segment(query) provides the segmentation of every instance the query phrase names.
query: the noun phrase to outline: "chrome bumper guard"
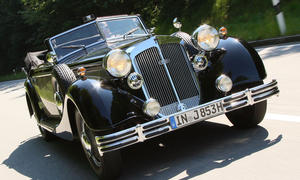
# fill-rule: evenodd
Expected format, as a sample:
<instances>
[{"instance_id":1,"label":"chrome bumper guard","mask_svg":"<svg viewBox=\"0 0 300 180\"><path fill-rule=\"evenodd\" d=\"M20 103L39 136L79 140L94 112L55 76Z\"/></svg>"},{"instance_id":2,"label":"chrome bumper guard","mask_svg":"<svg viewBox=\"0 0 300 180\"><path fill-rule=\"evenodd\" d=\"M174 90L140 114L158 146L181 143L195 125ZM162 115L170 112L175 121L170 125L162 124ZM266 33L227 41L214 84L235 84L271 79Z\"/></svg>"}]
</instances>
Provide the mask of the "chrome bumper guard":
<instances>
[{"instance_id":1,"label":"chrome bumper guard","mask_svg":"<svg viewBox=\"0 0 300 180\"><path fill-rule=\"evenodd\" d=\"M99 153L102 154L111 151L117 150L131 145L140 142L142 142L148 139L182 128L172 129L169 118L172 116L176 115L212 104L214 103L221 102L224 108L224 112L220 114L216 115L217 116L225 113L231 111L263 101L269 98L274 95L278 95L279 91L276 80L272 80L272 82L241 91L225 97L182 111L176 113L171 115L162 117L158 119L141 124L138 124L134 127L130 128L114 133L108 135L100 136L96 136L95 138ZM206 117L193 122L190 125L213 117Z\"/></svg>"}]
</instances>

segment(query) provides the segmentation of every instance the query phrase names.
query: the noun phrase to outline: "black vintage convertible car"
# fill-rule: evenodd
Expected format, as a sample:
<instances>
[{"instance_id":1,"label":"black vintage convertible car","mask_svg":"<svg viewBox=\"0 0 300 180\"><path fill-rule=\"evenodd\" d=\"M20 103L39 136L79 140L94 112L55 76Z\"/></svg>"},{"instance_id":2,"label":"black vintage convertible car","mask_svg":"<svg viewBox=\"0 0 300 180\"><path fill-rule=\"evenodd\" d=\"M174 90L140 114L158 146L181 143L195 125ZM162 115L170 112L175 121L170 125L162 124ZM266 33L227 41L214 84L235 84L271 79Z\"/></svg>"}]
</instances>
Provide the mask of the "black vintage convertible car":
<instances>
[{"instance_id":1,"label":"black vintage convertible car","mask_svg":"<svg viewBox=\"0 0 300 180\"><path fill-rule=\"evenodd\" d=\"M120 149L202 121L225 113L231 123L238 128L253 128L263 120L266 110L268 98L279 93L276 80L266 83L262 82L266 77L265 69L262 61L257 52L245 41L227 36L227 30L223 26L219 31L208 25L202 25L195 30L192 35L180 31L181 23L175 18L173 24L179 31L169 35L155 35L151 30L147 29L138 15L122 15L106 17L91 18L84 24L45 40L47 50L29 53L25 59L27 78L25 82L27 104L30 115L34 115L41 133L45 140L51 139L54 135L69 140L80 140L84 151L95 173L101 178L109 179L117 177L120 173L121 162Z\"/></svg>"}]
</instances>

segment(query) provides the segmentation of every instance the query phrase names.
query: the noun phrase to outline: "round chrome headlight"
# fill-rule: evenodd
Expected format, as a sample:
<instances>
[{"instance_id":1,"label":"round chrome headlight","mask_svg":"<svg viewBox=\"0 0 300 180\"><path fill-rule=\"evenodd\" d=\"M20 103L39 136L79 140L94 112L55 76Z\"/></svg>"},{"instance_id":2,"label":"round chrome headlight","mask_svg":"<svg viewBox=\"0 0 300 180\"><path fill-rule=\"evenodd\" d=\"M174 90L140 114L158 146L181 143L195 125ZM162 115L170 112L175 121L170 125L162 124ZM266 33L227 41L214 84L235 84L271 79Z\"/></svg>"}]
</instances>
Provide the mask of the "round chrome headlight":
<instances>
[{"instance_id":1,"label":"round chrome headlight","mask_svg":"<svg viewBox=\"0 0 300 180\"><path fill-rule=\"evenodd\" d=\"M140 89L142 86L144 82L142 75L139 74L135 72L133 73L132 73L128 76L127 80L128 86L132 89L137 90L135 89Z\"/></svg>"},{"instance_id":2,"label":"round chrome headlight","mask_svg":"<svg viewBox=\"0 0 300 180\"><path fill-rule=\"evenodd\" d=\"M130 73L132 64L131 65L131 60L128 54L125 52L119 49L114 49L116 50L111 50L105 57L103 63L104 68L113 76L116 77L123 77L129 74Z\"/></svg>"},{"instance_id":3,"label":"round chrome headlight","mask_svg":"<svg viewBox=\"0 0 300 180\"><path fill-rule=\"evenodd\" d=\"M199 27L193 32L192 37L194 45L197 47L197 46L206 51L210 51L214 49L218 46L219 40L219 35L218 31L214 28L208 25L204 24Z\"/></svg>"},{"instance_id":4,"label":"round chrome headlight","mask_svg":"<svg viewBox=\"0 0 300 180\"><path fill-rule=\"evenodd\" d=\"M216 80L216 86L219 91L223 92L227 92L231 90L233 85L232 81L229 77L225 75L223 75L219 76Z\"/></svg>"},{"instance_id":5,"label":"round chrome headlight","mask_svg":"<svg viewBox=\"0 0 300 180\"><path fill-rule=\"evenodd\" d=\"M159 102L157 100L150 98L152 99L148 99L147 102L146 100L143 106L143 109L144 113L152 117L157 115L159 112L161 107L160 106Z\"/></svg>"}]
</instances>

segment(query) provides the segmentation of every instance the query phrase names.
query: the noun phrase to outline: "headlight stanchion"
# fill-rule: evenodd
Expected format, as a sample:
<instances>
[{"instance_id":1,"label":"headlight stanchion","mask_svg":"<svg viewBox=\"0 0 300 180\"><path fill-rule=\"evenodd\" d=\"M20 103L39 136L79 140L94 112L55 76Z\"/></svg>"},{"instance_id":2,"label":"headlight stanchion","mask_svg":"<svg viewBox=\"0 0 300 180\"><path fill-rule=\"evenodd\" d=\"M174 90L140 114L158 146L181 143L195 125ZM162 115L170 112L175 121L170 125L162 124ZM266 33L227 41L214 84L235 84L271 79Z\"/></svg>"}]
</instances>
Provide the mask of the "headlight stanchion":
<instances>
[{"instance_id":1,"label":"headlight stanchion","mask_svg":"<svg viewBox=\"0 0 300 180\"><path fill-rule=\"evenodd\" d=\"M139 74L135 72L134 72L130 74L129 75L127 78L127 83L130 88L136 90L141 88L144 82L144 80L142 76L142 75Z\"/></svg>"},{"instance_id":2,"label":"headlight stanchion","mask_svg":"<svg viewBox=\"0 0 300 180\"><path fill-rule=\"evenodd\" d=\"M208 65L208 60L204 53L202 53L195 55L195 56L192 62L193 66L193 68L194 68L196 72L202 71L206 69Z\"/></svg>"}]
</instances>

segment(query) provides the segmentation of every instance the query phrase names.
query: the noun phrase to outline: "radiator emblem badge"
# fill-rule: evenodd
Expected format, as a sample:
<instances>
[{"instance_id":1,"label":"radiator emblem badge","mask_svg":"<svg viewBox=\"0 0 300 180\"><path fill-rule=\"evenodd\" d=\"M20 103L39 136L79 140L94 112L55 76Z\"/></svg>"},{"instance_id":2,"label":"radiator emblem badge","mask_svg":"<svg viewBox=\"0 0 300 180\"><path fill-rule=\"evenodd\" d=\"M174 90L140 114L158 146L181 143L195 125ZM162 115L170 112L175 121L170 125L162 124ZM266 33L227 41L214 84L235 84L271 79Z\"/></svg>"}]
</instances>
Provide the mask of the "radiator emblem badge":
<instances>
[{"instance_id":1,"label":"radiator emblem badge","mask_svg":"<svg viewBox=\"0 0 300 180\"><path fill-rule=\"evenodd\" d=\"M177 111L182 111L187 109L187 105L183 103L179 103L177 107Z\"/></svg>"},{"instance_id":2,"label":"radiator emblem badge","mask_svg":"<svg viewBox=\"0 0 300 180\"><path fill-rule=\"evenodd\" d=\"M160 65L163 65L169 63L171 61L168 59L163 59L157 63Z\"/></svg>"}]
</instances>

